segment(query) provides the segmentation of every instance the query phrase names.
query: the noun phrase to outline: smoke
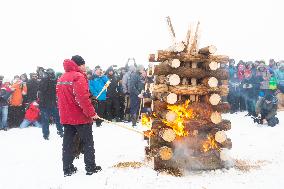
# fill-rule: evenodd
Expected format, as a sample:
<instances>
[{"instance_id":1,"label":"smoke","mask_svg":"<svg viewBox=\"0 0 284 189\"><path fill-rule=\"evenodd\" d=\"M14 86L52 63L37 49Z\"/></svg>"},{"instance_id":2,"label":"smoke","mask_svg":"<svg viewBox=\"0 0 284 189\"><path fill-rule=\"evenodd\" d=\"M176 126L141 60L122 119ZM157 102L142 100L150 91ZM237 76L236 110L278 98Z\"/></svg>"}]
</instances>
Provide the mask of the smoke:
<instances>
[{"instance_id":1,"label":"smoke","mask_svg":"<svg viewBox=\"0 0 284 189\"><path fill-rule=\"evenodd\" d=\"M230 154L230 150L226 149L222 149L221 148L220 153L216 150L212 151L209 151L205 153L195 152L197 151L192 149L198 149L198 145L200 145L199 139L187 137L185 138L186 137L183 138L178 140L173 143L174 145L174 151L173 160L177 165L178 167L182 167L185 175L186 174L190 172L189 171L217 169L217 168L222 167L228 169L234 166L234 161Z\"/></svg>"}]
</instances>

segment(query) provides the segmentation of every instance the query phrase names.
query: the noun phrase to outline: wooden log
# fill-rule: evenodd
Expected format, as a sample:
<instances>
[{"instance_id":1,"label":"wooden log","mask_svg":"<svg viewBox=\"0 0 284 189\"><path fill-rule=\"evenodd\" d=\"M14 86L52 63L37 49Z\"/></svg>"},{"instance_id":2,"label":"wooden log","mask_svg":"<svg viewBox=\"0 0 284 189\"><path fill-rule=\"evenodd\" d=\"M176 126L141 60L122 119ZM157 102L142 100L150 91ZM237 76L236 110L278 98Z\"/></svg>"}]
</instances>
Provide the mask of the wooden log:
<instances>
[{"instance_id":1,"label":"wooden log","mask_svg":"<svg viewBox=\"0 0 284 189\"><path fill-rule=\"evenodd\" d=\"M212 106L213 111L221 112L222 113L226 113L230 112L231 107L229 103L220 103L217 105Z\"/></svg>"},{"instance_id":2,"label":"wooden log","mask_svg":"<svg viewBox=\"0 0 284 189\"><path fill-rule=\"evenodd\" d=\"M200 79L206 77L214 77L219 80L229 79L228 78L229 76L227 71L224 69L219 69L211 71L207 71L203 69L199 68L181 67L179 67L175 69L171 68L168 64L162 64L155 66L154 74L157 75L163 75L176 74L180 76L180 77L184 77Z\"/></svg>"},{"instance_id":3,"label":"wooden log","mask_svg":"<svg viewBox=\"0 0 284 189\"><path fill-rule=\"evenodd\" d=\"M164 119L168 121L169 122L174 122L178 116L174 111L163 110L165 111L156 112L157 116L161 119Z\"/></svg>"},{"instance_id":4,"label":"wooden log","mask_svg":"<svg viewBox=\"0 0 284 189\"><path fill-rule=\"evenodd\" d=\"M170 85L174 86L179 85L181 80L180 81L180 77L176 74L171 74L167 76L167 83Z\"/></svg>"},{"instance_id":5,"label":"wooden log","mask_svg":"<svg viewBox=\"0 0 284 189\"><path fill-rule=\"evenodd\" d=\"M217 48L213 45L212 45L199 49L199 53L202 54L206 55L213 54L217 51Z\"/></svg>"},{"instance_id":6,"label":"wooden log","mask_svg":"<svg viewBox=\"0 0 284 189\"><path fill-rule=\"evenodd\" d=\"M214 87L217 87L218 85L218 80L214 77L209 77L202 79L202 84L203 84L208 87L212 87L210 88Z\"/></svg>"},{"instance_id":7,"label":"wooden log","mask_svg":"<svg viewBox=\"0 0 284 189\"><path fill-rule=\"evenodd\" d=\"M195 78L191 78L191 84L192 86L196 86L197 84L197 79Z\"/></svg>"},{"instance_id":8,"label":"wooden log","mask_svg":"<svg viewBox=\"0 0 284 189\"><path fill-rule=\"evenodd\" d=\"M214 61L209 62L211 61L207 61L202 63L201 62L201 67L205 69L206 70L211 71L209 70L213 71L218 69L219 67L219 63Z\"/></svg>"},{"instance_id":9,"label":"wooden log","mask_svg":"<svg viewBox=\"0 0 284 189\"><path fill-rule=\"evenodd\" d=\"M159 151L159 157L163 160L168 160L172 159L173 155L173 153L172 149L166 146L164 146L160 148Z\"/></svg>"},{"instance_id":10,"label":"wooden log","mask_svg":"<svg viewBox=\"0 0 284 189\"><path fill-rule=\"evenodd\" d=\"M153 96L153 98L159 101L161 101L165 102L169 104L175 104L177 101L177 95L174 93L155 93L154 91Z\"/></svg>"},{"instance_id":11,"label":"wooden log","mask_svg":"<svg viewBox=\"0 0 284 189\"><path fill-rule=\"evenodd\" d=\"M214 128L221 130L222 130L226 131L231 129L231 122L228 120L222 120L219 124L215 124L211 122L209 122L205 120L186 120L184 121L185 131L187 131L187 132L196 130L201 131L209 131L213 129Z\"/></svg>"},{"instance_id":12,"label":"wooden log","mask_svg":"<svg viewBox=\"0 0 284 189\"><path fill-rule=\"evenodd\" d=\"M157 54L157 61L160 62L170 59L176 58L177 59L184 62L203 62L210 61L210 62L214 61L220 63L228 63L229 61L229 57L224 55L209 55L209 56L201 54L194 54L194 55L182 52L180 53L175 53L168 51L159 50Z\"/></svg>"},{"instance_id":13,"label":"wooden log","mask_svg":"<svg viewBox=\"0 0 284 189\"><path fill-rule=\"evenodd\" d=\"M220 103L217 105L211 105L200 102L196 103L193 103L193 104L189 106L189 108L197 110L198 113L200 113L199 110L206 109L206 110L211 112L212 111L216 111L222 113L226 113L230 110L230 106L229 103ZM154 110L152 111L157 112L162 111L167 109L168 104L167 103L160 100L156 100L154 101L153 102L154 106ZM181 104L181 102L177 102L176 104ZM199 104L205 104L205 106L201 105ZM199 105L199 109L198 107Z\"/></svg>"},{"instance_id":14,"label":"wooden log","mask_svg":"<svg viewBox=\"0 0 284 189\"><path fill-rule=\"evenodd\" d=\"M217 112L213 112L211 115L210 120L211 118L212 123L217 124L219 124L222 120L222 118L221 113Z\"/></svg>"},{"instance_id":15,"label":"wooden log","mask_svg":"<svg viewBox=\"0 0 284 189\"><path fill-rule=\"evenodd\" d=\"M228 96L229 92L229 87L226 85L222 85L220 86L219 87L220 91L220 95L223 96Z\"/></svg>"},{"instance_id":16,"label":"wooden log","mask_svg":"<svg viewBox=\"0 0 284 189\"><path fill-rule=\"evenodd\" d=\"M169 90L168 85L162 84L155 84L154 86L153 84L152 91L152 92L156 92L161 93L169 92Z\"/></svg>"},{"instance_id":17,"label":"wooden log","mask_svg":"<svg viewBox=\"0 0 284 189\"><path fill-rule=\"evenodd\" d=\"M173 68L177 68L180 67L181 62L180 61L179 59L174 59L169 61L168 60L168 64Z\"/></svg>"},{"instance_id":18,"label":"wooden log","mask_svg":"<svg viewBox=\"0 0 284 189\"><path fill-rule=\"evenodd\" d=\"M222 130L215 133L215 139L218 143L222 143L226 141L227 140L227 136L225 132Z\"/></svg>"},{"instance_id":19,"label":"wooden log","mask_svg":"<svg viewBox=\"0 0 284 189\"><path fill-rule=\"evenodd\" d=\"M206 95L210 93L220 93L221 89L220 91L219 87L213 88L207 88L206 86L200 85L195 86L187 85L179 85L175 86L169 86L169 92L176 93L174 94L181 95Z\"/></svg>"},{"instance_id":20,"label":"wooden log","mask_svg":"<svg viewBox=\"0 0 284 189\"><path fill-rule=\"evenodd\" d=\"M221 143L220 147L222 148L231 149L232 147L232 142L230 138L228 138L223 142Z\"/></svg>"},{"instance_id":21,"label":"wooden log","mask_svg":"<svg viewBox=\"0 0 284 189\"><path fill-rule=\"evenodd\" d=\"M219 104L221 100L221 96L219 94L213 93L215 94L211 94L209 98L209 101L211 105L218 105Z\"/></svg>"},{"instance_id":22,"label":"wooden log","mask_svg":"<svg viewBox=\"0 0 284 189\"><path fill-rule=\"evenodd\" d=\"M176 85L180 84L181 80L179 76L175 74L171 74L166 76L162 75L156 77L156 84L166 84L175 86Z\"/></svg>"},{"instance_id":23,"label":"wooden log","mask_svg":"<svg viewBox=\"0 0 284 189\"><path fill-rule=\"evenodd\" d=\"M176 135L173 129L168 128L164 128L160 130L159 133L160 137L162 137L165 141L170 142L174 141L176 137Z\"/></svg>"}]
</instances>

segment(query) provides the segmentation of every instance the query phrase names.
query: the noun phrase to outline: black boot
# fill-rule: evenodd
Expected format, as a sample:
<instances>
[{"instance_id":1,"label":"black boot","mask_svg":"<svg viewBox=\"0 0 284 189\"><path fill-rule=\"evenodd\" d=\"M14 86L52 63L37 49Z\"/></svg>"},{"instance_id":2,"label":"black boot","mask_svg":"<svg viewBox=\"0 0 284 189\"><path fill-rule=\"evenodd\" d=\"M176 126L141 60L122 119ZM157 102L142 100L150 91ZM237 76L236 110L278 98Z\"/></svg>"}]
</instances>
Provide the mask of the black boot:
<instances>
[{"instance_id":1,"label":"black boot","mask_svg":"<svg viewBox=\"0 0 284 189\"><path fill-rule=\"evenodd\" d=\"M73 165L72 165L68 167L63 170L64 172L64 177L70 176L76 173L77 172L77 168Z\"/></svg>"},{"instance_id":2,"label":"black boot","mask_svg":"<svg viewBox=\"0 0 284 189\"><path fill-rule=\"evenodd\" d=\"M102 170L101 166L95 166L91 168L86 168L86 175L91 175L100 171L102 171Z\"/></svg>"},{"instance_id":3,"label":"black boot","mask_svg":"<svg viewBox=\"0 0 284 189\"><path fill-rule=\"evenodd\" d=\"M137 123L137 115L135 114L136 115L132 115L131 118L132 126L135 127Z\"/></svg>"}]
</instances>

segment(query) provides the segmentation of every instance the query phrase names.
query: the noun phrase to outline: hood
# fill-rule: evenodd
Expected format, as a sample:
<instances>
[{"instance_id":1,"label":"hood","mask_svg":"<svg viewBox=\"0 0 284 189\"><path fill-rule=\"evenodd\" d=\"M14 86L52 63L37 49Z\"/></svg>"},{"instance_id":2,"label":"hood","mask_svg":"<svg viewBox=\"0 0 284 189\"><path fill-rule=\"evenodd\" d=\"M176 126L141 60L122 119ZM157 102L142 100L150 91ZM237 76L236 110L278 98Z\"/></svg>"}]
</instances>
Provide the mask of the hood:
<instances>
[{"instance_id":1,"label":"hood","mask_svg":"<svg viewBox=\"0 0 284 189\"><path fill-rule=\"evenodd\" d=\"M69 72L73 71L80 72L78 65L72 60L68 59L65 59L63 63L63 65L65 72Z\"/></svg>"}]
</instances>

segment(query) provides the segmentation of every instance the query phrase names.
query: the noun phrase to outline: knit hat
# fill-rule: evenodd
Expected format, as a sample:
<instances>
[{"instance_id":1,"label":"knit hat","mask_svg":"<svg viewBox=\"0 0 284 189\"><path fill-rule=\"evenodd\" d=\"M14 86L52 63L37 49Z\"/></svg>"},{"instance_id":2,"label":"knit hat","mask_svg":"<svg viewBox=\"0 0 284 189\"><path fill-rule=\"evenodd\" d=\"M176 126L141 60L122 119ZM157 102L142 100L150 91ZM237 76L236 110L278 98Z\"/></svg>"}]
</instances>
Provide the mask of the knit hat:
<instances>
[{"instance_id":1,"label":"knit hat","mask_svg":"<svg viewBox=\"0 0 284 189\"><path fill-rule=\"evenodd\" d=\"M72 60L79 66L86 64L85 63L84 59L80 56L78 55L74 55L76 56L72 56L71 60Z\"/></svg>"}]
</instances>

